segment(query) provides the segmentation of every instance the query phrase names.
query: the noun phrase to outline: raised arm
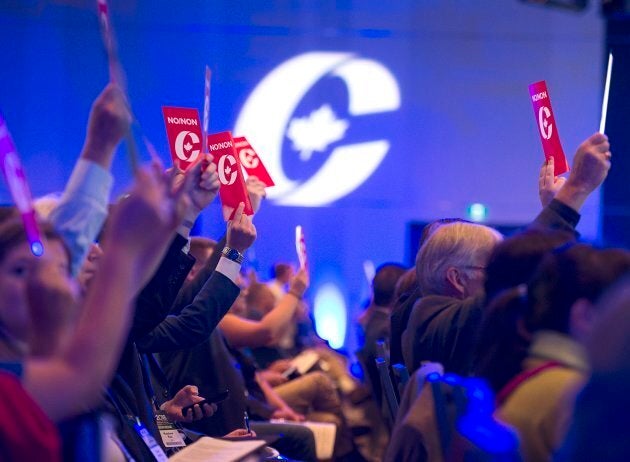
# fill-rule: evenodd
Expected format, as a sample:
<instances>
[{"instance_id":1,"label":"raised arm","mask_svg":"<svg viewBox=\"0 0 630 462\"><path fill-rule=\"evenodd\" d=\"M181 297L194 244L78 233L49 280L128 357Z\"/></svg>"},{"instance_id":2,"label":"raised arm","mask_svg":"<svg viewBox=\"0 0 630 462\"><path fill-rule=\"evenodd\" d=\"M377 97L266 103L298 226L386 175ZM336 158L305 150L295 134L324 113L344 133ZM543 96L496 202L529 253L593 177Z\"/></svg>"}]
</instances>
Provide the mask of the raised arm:
<instances>
[{"instance_id":1,"label":"raised arm","mask_svg":"<svg viewBox=\"0 0 630 462\"><path fill-rule=\"evenodd\" d=\"M580 217L579 213L585 201L592 192L603 183L611 166L610 162L611 154L607 137L599 133L595 133L582 143L578 148L574 157L572 169L567 180L532 223L529 227L564 230L574 232Z\"/></svg>"},{"instance_id":2,"label":"raised arm","mask_svg":"<svg viewBox=\"0 0 630 462\"><path fill-rule=\"evenodd\" d=\"M85 142L79 158L59 202L48 218L65 240L71 251L71 274L76 275L91 245L100 231L107 216L107 208L113 180L110 170L116 147L129 129L131 118L123 93L116 84L109 83L93 103L89 117Z\"/></svg>"},{"instance_id":3,"label":"raised arm","mask_svg":"<svg viewBox=\"0 0 630 462\"><path fill-rule=\"evenodd\" d=\"M102 388L110 379L118 359L129 328L134 297L155 270L182 218L188 198L185 194L171 192L171 185L165 182L160 171L139 170L135 187L130 196L123 200L114 213L104 243L106 250L98 270L84 300L83 311L74 336L67 349L56 356L46 360L27 359L24 368L24 386L50 417L57 421L87 410L98 402ZM32 275L30 289L38 293L55 290L55 281L50 279L50 273L41 268Z\"/></svg>"},{"instance_id":4,"label":"raised arm","mask_svg":"<svg viewBox=\"0 0 630 462\"><path fill-rule=\"evenodd\" d=\"M192 224L203 209L213 201L218 189L218 178L215 165L211 163L211 156L204 156L185 172L175 167L169 169L166 173L176 188L183 186L190 199L190 204L185 212L182 224L178 227L176 235L158 269L149 282L143 289L137 299L135 313L130 334L131 340L136 341L147 335L161 323L167 317L186 278L194 263L194 258L188 255L188 237Z\"/></svg>"},{"instance_id":5,"label":"raised arm","mask_svg":"<svg viewBox=\"0 0 630 462\"><path fill-rule=\"evenodd\" d=\"M221 254L220 258L215 271L191 303L182 308L178 307L151 332L135 342L139 349L146 352L160 352L188 348L195 346L207 340L214 329L236 299L240 290L236 283L236 279L240 269L240 262L231 260L228 256ZM256 231L250 217L243 215L244 204L240 205L235 214L234 220L228 223L226 241L229 247L242 254L252 245L256 237Z\"/></svg>"},{"instance_id":6,"label":"raised arm","mask_svg":"<svg viewBox=\"0 0 630 462\"><path fill-rule=\"evenodd\" d=\"M226 236L224 235L217 244L215 251L206 264L186 286L179 292L175 305L175 309L181 309L193 302L193 300L213 273L220 259L222 250L226 245ZM264 184L254 176L250 176L246 181L246 185L254 213L257 213L266 194ZM231 215L231 210L226 211L227 215Z\"/></svg>"},{"instance_id":7,"label":"raised arm","mask_svg":"<svg viewBox=\"0 0 630 462\"><path fill-rule=\"evenodd\" d=\"M606 177L611 166L611 158L610 145L606 135L599 133L595 133L580 145L574 157L572 169L566 182L558 192L556 196L557 200L570 207L578 213L589 195L602 184Z\"/></svg>"},{"instance_id":8,"label":"raised arm","mask_svg":"<svg viewBox=\"0 0 630 462\"><path fill-rule=\"evenodd\" d=\"M566 181L565 177L554 175L554 161L553 157L551 157L544 162L539 175L539 198L544 209L555 197Z\"/></svg>"},{"instance_id":9,"label":"raised arm","mask_svg":"<svg viewBox=\"0 0 630 462\"><path fill-rule=\"evenodd\" d=\"M292 321L301 299L309 284L309 278L307 270L301 269L291 282L289 292L259 321L252 321L229 313L220 321L219 326L230 344L236 348L245 347L258 347L273 344L278 341Z\"/></svg>"}]
</instances>

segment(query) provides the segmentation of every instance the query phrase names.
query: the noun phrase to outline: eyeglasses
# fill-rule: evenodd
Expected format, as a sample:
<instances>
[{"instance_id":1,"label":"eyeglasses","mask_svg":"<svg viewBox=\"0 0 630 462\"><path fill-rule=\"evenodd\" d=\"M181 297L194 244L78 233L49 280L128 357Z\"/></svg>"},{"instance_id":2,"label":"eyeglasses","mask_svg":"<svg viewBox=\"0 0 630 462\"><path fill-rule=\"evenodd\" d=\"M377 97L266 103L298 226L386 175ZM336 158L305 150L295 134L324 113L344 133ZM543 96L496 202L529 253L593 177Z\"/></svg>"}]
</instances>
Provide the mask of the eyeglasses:
<instances>
[{"instance_id":1,"label":"eyeglasses","mask_svg":"<svg viewBox=\"0 0 630 462\"><path fill-rule=\"evenodd\" d=\"M471 265L467 265L463 267L469 269L475 269L485 271L486 269L486 267L480 266Z\"/></svg>"}]
</instances>

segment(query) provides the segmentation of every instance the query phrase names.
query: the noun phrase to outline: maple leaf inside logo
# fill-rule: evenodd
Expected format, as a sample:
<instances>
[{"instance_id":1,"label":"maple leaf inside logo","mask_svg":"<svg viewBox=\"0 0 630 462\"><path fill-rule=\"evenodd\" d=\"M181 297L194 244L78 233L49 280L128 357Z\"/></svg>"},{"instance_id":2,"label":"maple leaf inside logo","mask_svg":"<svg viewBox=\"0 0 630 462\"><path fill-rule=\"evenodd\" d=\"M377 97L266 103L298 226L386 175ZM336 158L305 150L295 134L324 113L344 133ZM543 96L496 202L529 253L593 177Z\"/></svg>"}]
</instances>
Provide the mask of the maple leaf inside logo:
<instances>
[{"instance_id":1,"label":"maple leaf inside logo","mask_svg":"<svg viewBox=\"0 0 630 462\"><path fill-rule=\"evenodd\" d=\"M295 118L291 120L287 132L287 136L293 143L293 148L300 152L300 159L304 161L309 160L314 152L324 152L330 144L343 138L347 129L349 124L346 120L338 119L329 104L325 104L305 117Z\"/></svg>"},{"instance_id":2,"label":"maple leaf inside logo","mask_svg":"<svg viewBox=\"0 0 630 462\"><path fill-rule=\"evenodd\" d=\"M189 142L188 142L183 146L186 151L190 151L192 148L193 147L191 143Z\"/></svg>"}]
</instances>

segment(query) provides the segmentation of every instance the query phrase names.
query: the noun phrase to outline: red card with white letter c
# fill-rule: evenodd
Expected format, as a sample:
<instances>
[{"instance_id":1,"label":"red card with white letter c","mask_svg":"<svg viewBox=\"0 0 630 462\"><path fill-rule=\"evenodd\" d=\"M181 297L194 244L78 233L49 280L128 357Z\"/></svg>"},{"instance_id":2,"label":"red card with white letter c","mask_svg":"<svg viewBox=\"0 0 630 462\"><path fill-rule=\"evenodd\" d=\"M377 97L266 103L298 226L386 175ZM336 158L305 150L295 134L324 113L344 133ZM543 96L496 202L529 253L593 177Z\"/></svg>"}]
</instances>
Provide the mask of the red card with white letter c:
<instances>
[{"instance_id":1,"label":"red card with white letter c","mask_svg":"<svg viewBox=\"0 0 630 462\"><path fill-rule=\"evenodd\" d=\"M266 187L274 186L274 183L258 155L245 137L234 138L235 148L239 156L239 160L247 174L255 176L266 185Z\"/></svg>"},{"instance_id":2,"label":"red card with white letter c","mask_svg":"<svg viewBox=\"0 0 630 462\"><path fill-rule=\"evenodd\" d=\"M244 202L245 206L244 211L245 215L253 215L253 211L243 176L242 167L234 147L234 143L230 131L208 135L207 141L208 151L213 157L213 162L217 168L217 172L220 182L220 187L219 192L222 205L236 209L240 202Z\"/></svg>"},{"instance_id":3,"label":"red card with white letter c","mask_svg":"<svg viewBox=\"0 0 630 462\"><path fill-rule=\"evenodd\" d=\"M562 148L555 119L553 114L548 90L545 81L540 81L530 85L529 90L540 137L546 160L553 156L554 162L554 175L557 176L568 171L569 167L567 160Z\"/></svg>"},{"instance_id":4,"label":"red card with white letter c","mask_svg":"<svg viewBox=\"0 0 630 462\"><path fill-rule=\"evenodd\" d=\"M202 131L199 116L197 109L190 108L170 107L162 107L163 116L166 128L171 156L175 165L184 170L191 166L200 156L202 147Z\"/></svg>"}]
</instances>

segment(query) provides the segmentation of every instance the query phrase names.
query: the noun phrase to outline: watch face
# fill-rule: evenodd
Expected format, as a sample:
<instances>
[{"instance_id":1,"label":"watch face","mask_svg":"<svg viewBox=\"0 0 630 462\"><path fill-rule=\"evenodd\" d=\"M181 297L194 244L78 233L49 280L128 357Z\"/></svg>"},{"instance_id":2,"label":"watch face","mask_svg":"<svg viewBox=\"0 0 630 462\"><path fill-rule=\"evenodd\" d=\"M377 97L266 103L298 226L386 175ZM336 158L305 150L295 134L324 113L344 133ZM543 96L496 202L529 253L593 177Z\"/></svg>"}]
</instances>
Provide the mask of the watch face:
<instances>
[{"instance_id":1,"label":"watch face","mask_svg":"<svg viewBox=\"0 0 630 462\"><path fill-rule=\"evenodd\" d=\"M237 250L227 247L226 246L223 250L223 254L229 259L238 263L242 262L243 258L243 257Z\"/></svg>"}]
</instances>

